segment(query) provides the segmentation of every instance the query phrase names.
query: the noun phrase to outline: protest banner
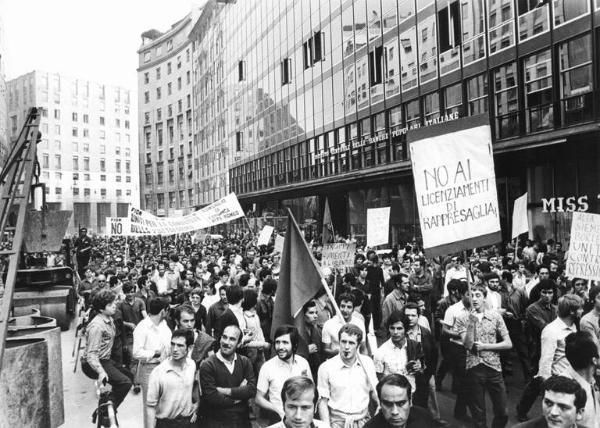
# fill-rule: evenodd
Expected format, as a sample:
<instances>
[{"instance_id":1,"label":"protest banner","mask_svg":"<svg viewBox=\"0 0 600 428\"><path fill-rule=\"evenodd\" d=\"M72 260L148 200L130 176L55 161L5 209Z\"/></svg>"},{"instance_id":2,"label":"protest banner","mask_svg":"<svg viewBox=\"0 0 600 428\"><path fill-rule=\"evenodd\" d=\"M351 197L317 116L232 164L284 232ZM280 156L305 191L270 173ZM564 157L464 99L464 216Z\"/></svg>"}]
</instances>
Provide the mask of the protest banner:
<instances>
[{"instance_id":1,"label":"protest banner","mask_svg":"<svg viewBox=\"0 0 600 428\"><path fill-rule=\"evenodd\" d=\"M111 236L126 236L130 235L129 218L125 217L106 217L106 235Z\"/></svg>"},{"instance_id":2,"label":"protest banner","mask_svg":"<svg viewBox=\"0 0 600 428\"><path fill-rule=\"evenodd\" d=\"M281 253L282 253L284 244L284 240L285 240L284 236L277 234L275 239L274 250L275 251Z\"/></svg>"},{"instance_id":3,"label":"protest banner","mask_svg":"<svg viewBox=\"0 0 600 428\"><path fill-rule=\"evenodd\" d=\"M529 232L529 228L527 210L527 191L525 194L515 200L514 205L512 220L512 239L517 238L521 234Z\"/></svg>"},{"instance_id":4,"label":"protest banner","mask_svg":"<svg viewBox=\"0 0 600 428\"><path fill-rule=\"evenodd\" d=\"M490 245L501 241L499 214L490 126L487 116L475 116L417 130L412 133L410 148L413 173L419 217L424 246L430 258L482 246Z\"/></svg>"},{"instance_id":5,"label":"protest banner","mask_svg":"<svg viewBox=\"0 0 600 428\"><path fill-rule=\"evenodd\" d=\"M261 231L258 238L257 242L257 246L266 245L268 245L272 234L274 229L274 227L273 226L265 225Z\"/></svg>"},{"instance_id":6,"label":"protest banner","mask_svg":"<svg viewBox=\"0 0 600 428\"><path fill-rule=\"evenodd\" d=\"M321 264L321 268L328 268L342 270L347 267L352 267L354 264L354 260L356 249L356 243L332 243L323 245Z\"/></svg>"},{"instance_id":7,"label":"protest banner","mask_svg":"<svg viewBox=\"0 0 600 428\"><path fill-rule=\"evenodd\" d=\"M566 268L566 275L571 278L581 278L591 280L600 280L600 214L587 213L576 211L573 213L569 248L568 248Z\"/></svg>"},{"instance_id":8,"label":"protest banner","mask_svg":"<svg viewBox=\"0 0 600 428\"><path fill-rule=\"evenodd\" d=\"M131 207L129 214L131 233L139 235L171 235L190 232L203 229L230 221L245 216L234 192L229 195L200 210L185 216L179 217L157 217L147 212Z\"/></svg>"},{"instance_id":9,"label":"protest banner","mask_svg":"<svg viewBox=\"0 0 600 428\"><path fill-rule=\"evenodd\" d=\"M390 207L384 207L382 208L367 209L367 246L372 248L378 245L388 244L389 240L389 229Z\"/></svg>"}]
</instances>

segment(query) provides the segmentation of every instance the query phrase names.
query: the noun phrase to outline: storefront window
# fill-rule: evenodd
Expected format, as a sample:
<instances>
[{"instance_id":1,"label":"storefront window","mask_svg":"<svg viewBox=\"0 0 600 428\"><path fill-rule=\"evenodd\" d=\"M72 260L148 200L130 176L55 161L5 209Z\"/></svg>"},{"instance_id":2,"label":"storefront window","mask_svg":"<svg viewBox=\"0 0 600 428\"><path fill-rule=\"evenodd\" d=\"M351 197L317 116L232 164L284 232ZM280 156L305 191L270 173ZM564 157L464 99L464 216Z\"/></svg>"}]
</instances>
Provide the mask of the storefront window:
<instances>
[{"instance_id":1,"label":"storefront window","mask_svg":"<svg viewBox=\"0 0 600 428\"><path fill-rule=\"evenodd\" d=\"M496 103L496 130L498 138L505 138L519 134L519 123L518 112L519 108L518 99L518 84L516 64L517 63L513 62L497 69L494 73L495 103Z\"/></svg>"},{"instance_id":2,"label":"storefront window","mask_svg":"<svg viewBox=\"0 0 600 428\"><path fill-rule=\"evenodd\" d=\"M554 22L555 26L558 26L589 13L589 0L553 0L554 8Z\"/></svg>"},{"instance_id":3,"label":"storefront window","mask_svg":"<svg viewBox=\"0 0 600 428\"><path fill-rule=\"evenodd\" d=\"M472 0L467 2L461 2L461 18L462 28L463 50L463 64L466 65L484 58L486 54L484 9L483 0Z\"/></svg>"},{"instance_id":4,"label":"storefront window","mask_svg":"<svg viewBox=\"0 0 600 428\"><path fill-rule=\"evenodd\" d=\"M553 102L552 73L552 63L550 49L527 57L524 61L525 97L526 124L528 132L533 132L554 128Z\"/></svg>"},{"instance_id":5,"label":"storefront window","mask_svg":"<svg viewBox=\"0 0 600 428\"><path fill-rule=\"evenodd\" d=\"M487 72L467 80L467 85L468 115L471 116L486 113L488 110L488 85Z\"/></svg>"},{"instance_id":6,"label":"storefront window","mask_svg":"<svg viewBox=\"0 0 600 428\"><path fill-rule=\"evenodd\" d=\"M488 0L488 14L489 36L489 47L490 55L498 52L514 45L514 25L513 0Z\"/></svg>"},{"instance_id":7,"label":"storefront window","mask_svg":"<svg viewBox=\"0 0 600 428\"><path fill-rule=\"evenodd\" d=\"M580 122L591 120L593 112L593 93L591 37L589 34L559 45L559 50L560 72L560 87L561 109L563 121L564 125L571 125Z\"/></svg>"},{"instance_id":8,"label":"storefront window","mask_svg":"<svg viewBox=\"0 0 600 428\"><path fill-rule=\"evenodd\" d=\"M458 83L449 87L448 87L443 90L444 104L444 114L449 115L457 112L460 117L463 111L462 104L462 83Z\"/></svg>"},{"instance_id":9,"label":"storefront window","mask_svg":"<svg viewBox=\"0 0 600 428\"><path fill-rule=\"evenodd\" d=\"M416 28L417 27L411 27L410 29L400 35L400 45L401 51L400 60L402 73L401 76L402 91L406 91L417 86L418 81L417 60Z\"/></svg>"},{"instance_id":10,"label":"storefront window","mask_svg":"<svg viewBox=\"0 0 600 428\"><path fill-rule=\"evenodd\" d=\"M532 37L543 33L549 30L549 4L541 4L536 0L518 0L519 28L519 40L523 41Z\"/></svg>"}]
</instances>

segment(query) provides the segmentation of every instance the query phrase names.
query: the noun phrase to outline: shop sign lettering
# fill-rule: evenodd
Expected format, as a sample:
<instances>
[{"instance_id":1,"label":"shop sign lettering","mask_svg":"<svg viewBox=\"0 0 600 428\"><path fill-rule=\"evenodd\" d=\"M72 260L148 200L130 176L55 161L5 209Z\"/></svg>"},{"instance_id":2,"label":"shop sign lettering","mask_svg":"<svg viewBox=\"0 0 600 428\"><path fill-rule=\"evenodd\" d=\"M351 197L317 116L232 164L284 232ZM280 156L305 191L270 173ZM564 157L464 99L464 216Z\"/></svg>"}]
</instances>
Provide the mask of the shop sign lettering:
<instances>
[{"instance_id":1,"label":"shop sign lettering","mask_svg":"<svg viewBox=\"0 0 600 428\"><path fill-rule=\"evenodd\" d=\"M368 137L355 141L345 142L336 147L316 153L314 156L315 160L319 160L338 153L347 151L351 149L356 149L380 142L386 141L390 135L386 132L379 135ZM460 118L458 111L453 113L444 115L437 118L425 121L425 126L435 125L455 120ZM418 123L402 128L393 130L391 133L392 138L400 136L405 134L409 131L420 128L422 124Z\"/></svg>"},{"instance_id":2,"label":"shop sign lettering","mask_svg":"<svg viewBox=\"0 0 600 428\"><path fill-rule=\"evenodd\" d=\"M546 213L567 212L576 212L574 211L584 212L588 211L589 207L587 194L579 197L572 196L568 197L564 197L542 198L542 212Z\"/></svg>"}]
</instances>

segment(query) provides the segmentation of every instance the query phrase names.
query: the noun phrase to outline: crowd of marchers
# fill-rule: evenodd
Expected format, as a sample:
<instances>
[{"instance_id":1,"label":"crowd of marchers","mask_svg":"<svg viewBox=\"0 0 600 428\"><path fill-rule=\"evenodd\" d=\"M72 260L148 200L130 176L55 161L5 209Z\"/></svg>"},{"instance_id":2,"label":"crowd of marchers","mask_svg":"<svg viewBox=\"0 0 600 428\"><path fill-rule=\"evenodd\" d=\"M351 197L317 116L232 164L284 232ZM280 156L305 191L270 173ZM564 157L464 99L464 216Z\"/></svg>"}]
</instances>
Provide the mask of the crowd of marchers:
<instances>
[{"instance_id":1,"label":"crowd of marchers","mask_svg":"<svg viewBox=\"0 0 600 428\"><path fill-rule=\"evenodd\" d=\"M81 360L82 371L101 385L110 384L110 399L116 411L129 393L142 394L143 407L139 412L145 428L184 427L229 428L265 427L298 428L321 427L343 428L465 426L504 428L512 411L520 427L600 427L600 395L595 382L599 353L600 321L600 286L578 278L565 277L565 254L560 243L549 240L544 243L530 241L429 259L416 244L375 252L357 243L354 265L341 272L323 271L332 293L321 292L305 304L295 324L272 325L282 256L271 245L258 247L251 235L234 234L218 240L195 241L192 236L116 238L90 237L84 229L74 243L79 277L78 292L84 313L86 345ZM519 375L523 388L517 407L508 410L505 377ZM453 414L441 414L436 393L446 387L455 395ZM529 419L528 413L541 396L541 417ZM308 243L317 261L321 259L322 245L314 240ZM486 408L486 394L491 397L492 408ZM107 418L102 409L94 417ZM327 295L335 294L336 305Z\"/></svg>"}]
</instances>

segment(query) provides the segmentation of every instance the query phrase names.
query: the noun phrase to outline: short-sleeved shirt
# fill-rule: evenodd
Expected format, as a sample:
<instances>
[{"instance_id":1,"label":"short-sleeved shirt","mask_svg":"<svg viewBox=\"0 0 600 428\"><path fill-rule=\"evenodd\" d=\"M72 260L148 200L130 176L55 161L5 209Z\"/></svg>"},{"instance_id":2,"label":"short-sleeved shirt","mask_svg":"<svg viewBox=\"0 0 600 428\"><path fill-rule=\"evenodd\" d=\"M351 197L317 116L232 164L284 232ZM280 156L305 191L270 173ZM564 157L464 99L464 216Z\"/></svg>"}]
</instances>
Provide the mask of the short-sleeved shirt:
<instances>
[{"instance_id":1,"label":"short-sleeved shirt","mask_svg":"<svg viewBox=\"0 0 600 428\"><path fill-rule=\"evenodd\" d=\"M326 321L323 327L322 334L322 343L327 345L332 343L332 349L339 352L339 340L338 335L340 330L346 323L342 321L339 316L334 316L334 317ZM352 319L350 322L360 328L363 334L362 340L363 344L366 340L366 333L364 323L359 317L359 315L355 313L352 314Z\"/></svg>"},{"instance_id":2,"label":"short-sleeved shirt","mask_svg":"<svg viewBox=\"0 0 600 428\"><path fill-rule=\"evenodd\" d=\"M397 347L390 338L380 346L374 353L373 358L376 372L384 375L393 374L400 374L406 377L411 385L412 391L416 391L416 384L414 375L409 374L407 369L408 357L406 340L402 348Z\"/></svg>"},{"instance_id":3,"label":"short-sleeved shirt","mask_svg":"<svg viewBox=\"0 0 600 428\"><path fill-rule=\"evenodd\" d=\"M257 385L257 390L267 394L268 401L279 409L283 411L283 404L281 400L281 392L285 381L291 377L298 376L304 376L312 378L310 367L306 359L298 355L294 355L292 363L283 362L277 355L264 363L259 373Z\"/></svg>"},{"instance_id":4,"label":"short-sleeved shirt","mask_svg":"<svg viewBox=\"0 0 600 428\"><path fill-rule=\"evenodd\" d=\"M475 329L474 341L489 344L493 344L498 343L499 337L508 337L508 330L501 315L497 312L492 310L485 310L481 315L480 319L476 322ZM500 352L491 350L481 351L474 353L467 349L466 370L478 365L483 364L501 373L502 369L500 359ZM469 322L469 313L457 319L457 331L461 334L467 331L467 326Z\"/></svg>"},{"instance_id":5,"label":"short-sleeved shirt","mask_svg":"<svg viewBox=\"0 0 600 428\"><path fill-rule=\"evenodd\" d=\"M362 412L367 410L369 403L370 391L375 389L378 381L373 361L369 357L362 355L359 356L352 366L348 366L344 363L339 355L338 355L326 361L319 367L318 374L318 391L320 397L328 399L328 406L332 409L345 413L354 414Z\"/></svg>"},{"instance_id":6,"label":"short-sleeved shirt","mask_svg":"<svg viewBox=\"0 0 600 428\"><path fill-rule=\"evenodd\" d=\"M444 315L443 324L447 325L453 332L457 333L458 331L456 328L457 323L457 319L467 314L468 315L469 311L465 307L462 301L458 301L460 302L455 303L448 307ZM450 341L451 342L462 345L462 342L457 339L452 338Z\"/></svg>"},{"instance_id":7,"label":"short-sleeved shirt","mask_svg":"<svg viewBox=\"0 0 600 428\"><path fill-rule=\"evenodd\" d=\"M146 405L152 407L156 407L156 419L174 419L178 417L190 417L196 408L192 401L192 390L195 377L196 365L190 358L186 358L185 362L182 368L174 366L170 358L169 358L154 368L150 375L148 386Z\"/></svg>"}]
</instances>

